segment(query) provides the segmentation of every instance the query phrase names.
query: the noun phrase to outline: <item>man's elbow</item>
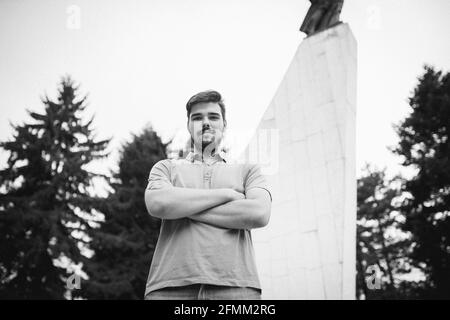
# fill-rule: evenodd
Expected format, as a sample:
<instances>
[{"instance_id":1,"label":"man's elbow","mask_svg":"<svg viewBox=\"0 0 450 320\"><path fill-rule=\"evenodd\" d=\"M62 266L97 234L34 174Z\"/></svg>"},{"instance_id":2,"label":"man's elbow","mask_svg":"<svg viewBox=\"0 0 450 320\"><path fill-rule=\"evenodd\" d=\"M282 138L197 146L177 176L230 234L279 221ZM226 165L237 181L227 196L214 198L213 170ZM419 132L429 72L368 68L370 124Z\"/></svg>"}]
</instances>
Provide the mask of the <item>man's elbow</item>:
<instances>
[{"instance_id":1,"label":"man's elbow","mask_svg":"<svg viewBox=\"0 0 450 320\"><path fill-rule=\"evenodd\" d=\"M164 206L161 200L162 199L161 195L159 195L157 191L152 191L146 190L145 195L145 204L148 212L151 216L162 219L164 216Z\"/></svg>"},{"instance_id":2,"label":"man's elbow","mask_svg":"<svg viewBox=\"0 0 450 320\"><path fill-rule=\"evenodd\" d=\"M262 209L258 215L257 214L254 220L254 228L261 228L267 226L268 222L269 224L271 210L269 209L271 208L264 208L263 211Z\"/></svg>"}]
</instances>

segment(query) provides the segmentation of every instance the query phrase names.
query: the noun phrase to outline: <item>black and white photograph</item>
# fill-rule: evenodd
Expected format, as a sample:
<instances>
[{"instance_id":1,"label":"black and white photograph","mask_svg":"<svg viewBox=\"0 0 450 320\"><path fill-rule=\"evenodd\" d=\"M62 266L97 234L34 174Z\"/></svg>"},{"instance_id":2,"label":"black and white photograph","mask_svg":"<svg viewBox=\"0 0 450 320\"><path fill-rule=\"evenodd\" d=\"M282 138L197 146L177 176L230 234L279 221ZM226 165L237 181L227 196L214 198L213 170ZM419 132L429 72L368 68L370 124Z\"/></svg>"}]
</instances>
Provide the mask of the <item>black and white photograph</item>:
<instances>
[{"instance_id":1,"label":"black and white photograph","mask_svg":"<svg viewBox=\"0 0 450 320\"><path fill-rule=\"evenodd\" d=\"M218 315L280 315L276 300L450 300L450 1L446 0L220 0L0 0L0 300L143 300L148 306L156 300L181 300L169 310L174 319L190 316L202 318ZM229 300L220 305L181 304L185 300Z\"/></svg>"}]
</instances>

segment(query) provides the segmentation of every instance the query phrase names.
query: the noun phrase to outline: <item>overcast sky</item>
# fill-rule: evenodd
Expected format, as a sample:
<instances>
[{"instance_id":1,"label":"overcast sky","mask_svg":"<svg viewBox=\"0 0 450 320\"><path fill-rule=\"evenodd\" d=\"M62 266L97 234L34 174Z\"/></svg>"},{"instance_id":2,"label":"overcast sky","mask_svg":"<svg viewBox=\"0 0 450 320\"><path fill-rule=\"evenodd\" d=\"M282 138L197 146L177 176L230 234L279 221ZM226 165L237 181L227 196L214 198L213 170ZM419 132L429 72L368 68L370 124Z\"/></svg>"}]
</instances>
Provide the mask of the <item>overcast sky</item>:
<instances>
[{"instance_id":1,"label":"overcast sky","mask_svg":"<svg viewBox=\"0 0 450 320\"><path fill-rule=\"evenodd\" d=\"M254 130L275 92L304 34L298 31L310 2L306 0L196 0L184 1L172 0L122 1L0 0L0 140L4 141L13 135L8 121L16 124L29 121L24 108L42 112L41 98L45 93L54 98L61 75L70 74L81 86L81 93L89 93L88 114L95 113L98 138L114 137L111 147L114 155L101 168L114 167L117 147L130 137L131 132L138 132L149 122L165 140L176 134L187 134L186 125L185 103L192 94L205 89L217 89L225 98L230 133ZM380 167L387 166L391 175L399 170L398 159L385 148L398 142L391 125L405 117L408 111L407 99L425 62L446 71L450 71L450 46L448 35L450 28L450 0L346 0L341 17L344 22L348 22L358 42L357 161L358 176L364 162L370 162ZM0 155L0 166L5 167L6 154Z\"/></svg>"}]
</instances>

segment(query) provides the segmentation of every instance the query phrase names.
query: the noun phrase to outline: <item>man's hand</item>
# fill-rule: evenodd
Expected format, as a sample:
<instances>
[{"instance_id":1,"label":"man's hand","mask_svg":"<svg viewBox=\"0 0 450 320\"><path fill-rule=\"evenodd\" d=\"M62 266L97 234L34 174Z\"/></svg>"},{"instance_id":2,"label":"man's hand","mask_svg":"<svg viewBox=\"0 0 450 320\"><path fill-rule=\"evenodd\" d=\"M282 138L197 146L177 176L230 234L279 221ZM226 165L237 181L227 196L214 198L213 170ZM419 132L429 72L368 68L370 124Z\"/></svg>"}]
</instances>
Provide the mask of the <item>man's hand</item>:
<instances>
[{"instance_id":1,"label":"man's hand","mask_svg":"<svg viewBox=\"0 0 450 320\"><path fill-rule=\"evenodd\" d=\"M245 194L244 194L233 189L229 189L230 191L230 201L242 200L246 198Z\"/></svg>"}]
</instances>

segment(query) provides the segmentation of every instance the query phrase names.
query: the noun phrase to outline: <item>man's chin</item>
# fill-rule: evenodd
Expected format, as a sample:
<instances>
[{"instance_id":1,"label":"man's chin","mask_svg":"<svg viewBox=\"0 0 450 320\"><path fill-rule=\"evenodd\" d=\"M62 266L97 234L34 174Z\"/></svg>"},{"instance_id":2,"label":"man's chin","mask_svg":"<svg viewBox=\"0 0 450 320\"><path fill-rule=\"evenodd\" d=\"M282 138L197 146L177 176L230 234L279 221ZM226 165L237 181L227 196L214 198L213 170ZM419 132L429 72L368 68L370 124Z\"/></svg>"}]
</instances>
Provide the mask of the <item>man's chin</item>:
<instances>
[{"instance_id":1,"label":"man's chin","mask_svg":"<svg viewBox=\"0 0 450 320\"><path fill-rule=\"evenodd\" d=\"M202 152L205 153L212 153L216 146L214 142L212 141L208 142L204 141L202 143Z\"/></svg>"},{"instance_id":2,"label":"man's chin","mask_svg":"<svg viewBox=\"0 0 450 320\"><path fill-rule=\"evenodd\" d=\"M215 137L203 137L202 142L202 146L204 145L208 145L214 143L215 141Z\"/></svg>"}]
</instances>

